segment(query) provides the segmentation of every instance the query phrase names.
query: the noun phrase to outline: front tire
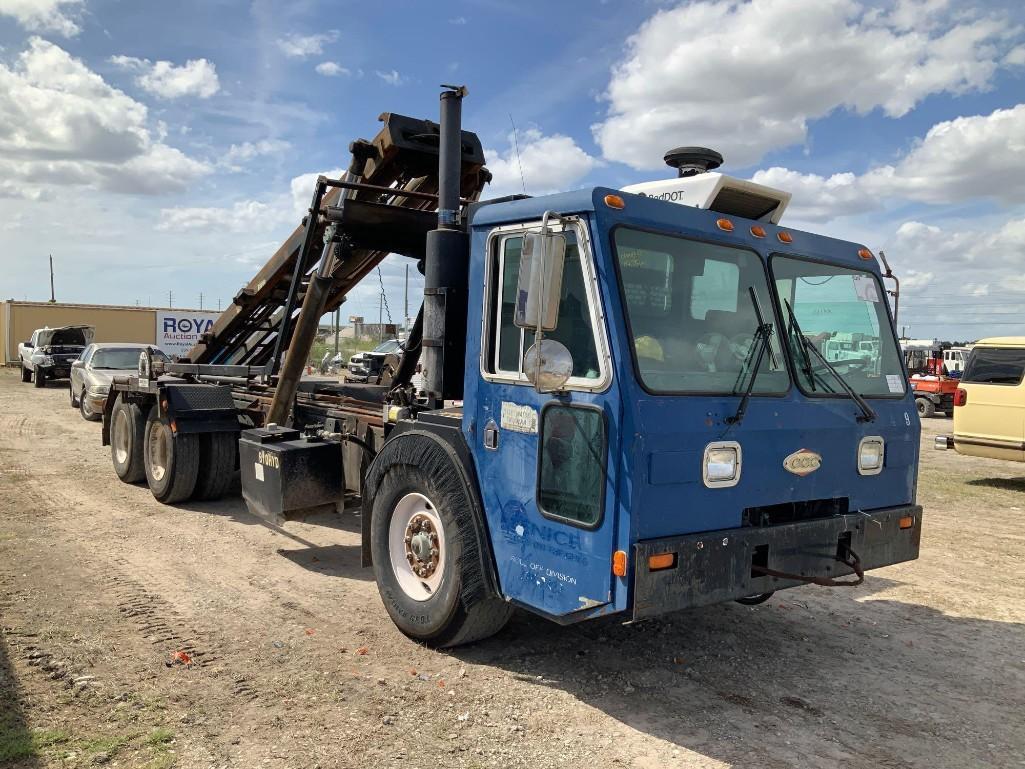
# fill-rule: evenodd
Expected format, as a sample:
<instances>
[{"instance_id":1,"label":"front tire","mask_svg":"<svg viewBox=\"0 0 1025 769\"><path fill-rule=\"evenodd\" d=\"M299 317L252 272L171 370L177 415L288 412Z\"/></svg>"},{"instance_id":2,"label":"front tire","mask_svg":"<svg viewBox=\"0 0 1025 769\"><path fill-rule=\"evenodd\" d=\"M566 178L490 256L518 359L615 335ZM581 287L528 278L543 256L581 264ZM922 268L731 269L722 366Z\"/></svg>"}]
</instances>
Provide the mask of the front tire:
<instances>
[{"instance_id":1,"label":"front tire","mask_svg":"<svg viewBox=\"0 0 1025 769\"><path fill-rule=\"evenodd\" d=\"M45 387L46 381L46 376L44 371L38 367L34 371L33 379L33 383L34 387L39 388Z\"/></svg>"},{"instance_id":2,"label":"front tire","mask_svg":"<svg viewBox=\"0 0 1025 769\"><path fill-rule=\"evenodd\" d=\"M74 389L74 384L71 382L69 382L69 388L70 404L71 408L78 408L79 404L75 398Z\"/></svg>"},{"instance_id":3,"label":"front tire","mask_svg":"<svg viewBox=\"0 0 1025 769\"><path fill-rule=\"evenodd\" d=\"M448 460L430 465L429 471L412 464L396 464L385 469L374 495L371 525L371 550L376 580L385 607L398 628L408 637L432 647L451 647L487 638L501 630L511 616L512 608L506 602L479 589L482 580L481 559L468 553L477 535L473 526L470 495L460 474Z\"/></svg>"},{"instance_id":4,"label":"front tire","mask_svg":"<svg viewBox=\"0 0 1025 769\"><path fill-rule=\"evenodd\" d=\"M86 399L86 391L84 387L78 400L79 410L81 415L84 420L93 422L98 421L102 418L102 414L98 414L92 411L88 405Z\"/></svg>"},{"instance_id":5,"label":"front tire","mask_svg":"<svg viewBox=\"0 0 1025 769\"><path fill-rule=\"evenodd\" d=\"M193 493L197 482L200 455L199 436L194 434L179 434L172 430L169 421L160 417L155 404L151 409L146 421L143 451L146 479L153 496L161 503L170 504L187 500Z\"/></svg>"},{"instance_id":6,"label":"front tire","mask_svg":"<svg viewBox=\"0 0 1025 769\"><path fill-rule=\"evenodd\" d=\"M116 474L125 483L137 483L146 479L143 445L146 423L145 418L138 404L126 402L119 397L111 413L110 440L112 461Z\"/></svg>"},{"instance_id":7,"label":"front tire","mask_svg":"<svg viewBox=\"0 0 1025 769\"><path fill-rule=\"evenodd\" d=\"M21 383L29 383L32 379L32 372L23 365L21 367Z\"/></svg>"},{"instance_id":8,"label":"front tire","mask_svg":"<svg viewBox=\"0 0 1025 769\"><path fill-rule=\"evenodd\" d=\"M935 404L927 398L916 398L916 405L920 418L929 418L934 416L936 412Z\"/></svg>"}]
</instances>

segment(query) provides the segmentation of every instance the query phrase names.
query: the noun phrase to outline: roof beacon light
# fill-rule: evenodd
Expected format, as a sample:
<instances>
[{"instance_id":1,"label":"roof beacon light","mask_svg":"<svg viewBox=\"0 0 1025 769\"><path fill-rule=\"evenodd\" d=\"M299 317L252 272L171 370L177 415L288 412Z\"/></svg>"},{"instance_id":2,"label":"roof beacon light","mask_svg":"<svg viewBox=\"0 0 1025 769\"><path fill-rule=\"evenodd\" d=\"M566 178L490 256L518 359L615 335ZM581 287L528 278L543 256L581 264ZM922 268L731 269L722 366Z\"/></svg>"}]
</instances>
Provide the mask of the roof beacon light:
<instances>
[{"instance_id":1,"label":"roof beacon light","mask_svg":"<svg viewBox=\"0 0 1025 769\"><path fill-rule=\"evenodd\" d=\"M750 227L750 231L753 236L759 238L763 238L766 236L766 232L763 227L757 225Z\"/></svg>"},{"instance_id":2,"label":"roof beacon light","mask_svg":"<svg viewBox=\"0 0 1025 769\"><path fill-rule=\"evenodd\" d=\"M735 229L732 221L726 218L719 218L716 222L717 227L722 230L727 232L731 232Z\"/></svg>"},{"instance_id":3,"label":"roof beacon light","mask_svg":"<svg viewBox=\"0 0 1025 769\"><path fill-rule=\"evenodd\" d=\"M620 195L609 194L604 197L604 202L608 207L621 210L625 208L625 201Z\"/></svg>"},{"instance_id":4,"label":"roof beacon light","mask_svg":"<svg viewBox=\"0 0 1025 769\"><path fill-rule=\"evenodd\" d=\"M784 231L780 231L777 235L778 241L785 243L792 243L793 239L792 235L788 232Z\"/></svg>"},{"instance_id":5,"label":"roof beacon light","mask_svg":"<svg viewBox=\"0 0 1025 769\"><path fill-rule=\"evenodd\" d=\"M858 251L858 255L861 259L865 260L869 260L873 259L873 255L871 251L867 248L863 248Z\"/></svg>"}]
</instances>

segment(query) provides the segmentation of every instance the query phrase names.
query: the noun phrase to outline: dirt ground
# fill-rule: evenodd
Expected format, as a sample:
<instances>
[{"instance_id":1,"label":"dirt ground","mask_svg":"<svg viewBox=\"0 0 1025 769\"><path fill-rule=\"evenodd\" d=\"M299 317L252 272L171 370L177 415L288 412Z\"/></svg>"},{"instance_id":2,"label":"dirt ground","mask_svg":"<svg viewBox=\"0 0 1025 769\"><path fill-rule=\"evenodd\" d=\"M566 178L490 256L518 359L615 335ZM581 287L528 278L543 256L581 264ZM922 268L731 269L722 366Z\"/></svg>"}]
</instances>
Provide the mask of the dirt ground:
<instances>
[{"instance_id":1,"label":"dirt ground","mask_svg":"<svg viewBox=\"0 0 1025 769\"><path fill-rule=\"evenodd\" d=\"M124 485L115 477L96 425L70 410L67 389L56 384L40 391L17 381L15 370L0 372L0 768L18 767L323 767L760 767L1025 767L1025 466L932 451L932 436L950 428L948 419L929 419L924 432L919 500L926 508L921 559L872 573L860 589L799 588L778 594L763 606L721 605L634 626L607 622L562 628L522 613L495 639L445 654L406 641L389 622L369 573L359 568L358 518L327 516L273 530L248 515L240 498L171 508L158 505L145 487ZM176 650L188 654L192 664L168 664Z\"/></svg>"}]
</instances>

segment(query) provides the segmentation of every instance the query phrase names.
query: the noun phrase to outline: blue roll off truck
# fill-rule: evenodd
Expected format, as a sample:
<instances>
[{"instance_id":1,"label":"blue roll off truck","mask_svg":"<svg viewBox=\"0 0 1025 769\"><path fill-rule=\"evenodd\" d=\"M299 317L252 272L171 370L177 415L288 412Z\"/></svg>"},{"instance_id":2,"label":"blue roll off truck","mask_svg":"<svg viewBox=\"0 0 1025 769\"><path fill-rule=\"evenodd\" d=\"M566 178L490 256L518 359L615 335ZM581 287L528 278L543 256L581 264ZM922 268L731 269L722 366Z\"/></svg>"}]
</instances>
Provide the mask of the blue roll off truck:
<instances>
[{"instance_id":1,"label":"blue roll off truck","mask_svg":"<svg viewBox=\"0 0 1025 769\"><path fill-rule=\"evenodd\" d=\"M318 179L308 216L186 357L167 363L142 354L137 374L116 379L104 411L103 439L121 480L147 483L157 500L168 503L221 496L237 468L249 510L275 520L298 518L326 504L361 514L363 564L373 568L385 608L403 633L430 646L454 646L491 636L518 607L565 625L614 614L631 621L724 601L761 602L777 590L803 584L858 585L865 571L918 558L922 519L916 496L920 425L876 258L865 246L784 227L780 222L790 194L714 172L723 159L712 150L685 146L666 155L677 176L621 189L599 187L545 196L478 201L489 177L478 137L460 129L463 88L444 87L440 123L385 113L376 139L352 142L352 162L342 179ZM426 278L422 308L400 351L375 383L334 383L301 376L320 319L391 252L412 258ZM425 379L421 390L410 383L417 366Z\"/></svg>"}]
</instances>

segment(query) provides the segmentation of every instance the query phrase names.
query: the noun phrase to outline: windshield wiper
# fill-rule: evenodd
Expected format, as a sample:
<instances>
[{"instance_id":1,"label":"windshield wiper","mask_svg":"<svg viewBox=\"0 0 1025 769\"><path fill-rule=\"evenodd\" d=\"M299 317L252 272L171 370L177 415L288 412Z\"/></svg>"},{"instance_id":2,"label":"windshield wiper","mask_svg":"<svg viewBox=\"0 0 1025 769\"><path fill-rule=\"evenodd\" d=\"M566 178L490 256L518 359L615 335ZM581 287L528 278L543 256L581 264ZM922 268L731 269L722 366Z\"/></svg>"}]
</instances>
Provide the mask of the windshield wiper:
<instances>
[{"instance_id":1,"label":"windshield wiper","mask_svg":"<svg viewBox=\"0 0 1025 769\"><path fill-rule=\"evenodd\" d=\"M805 361L804 371L809 377L814 389L814 381L811 363L807 353L811 352L829 371L844 390L858 406L863 413L857 417L857 422L874 422L878 416L861 395L856 392L839 372L805 336L801 330L789 301L783 300L787 308L792 329L796 332L795 336L799 340Z\"/></svg>"},{"instance_id":2,"label":"windshield wiper","mask_svg":"<svg viewBox=\"0 0 1025 769\"><path fill-rule=\"evenodd\" d=\"M770 340L773 328L773 323L764 323L753 287L749 287L749 293L756 316L758 325L754 334L749 354L734 386L732 394L736 394L738 386L747 368L747 363L755 355L748 384L736 412L725 420L727 424L736 424L743 420L764 355L767 350L771 360L771 365L775 366L775 360L771 349Z\"/></svg>"}]
</instances>

